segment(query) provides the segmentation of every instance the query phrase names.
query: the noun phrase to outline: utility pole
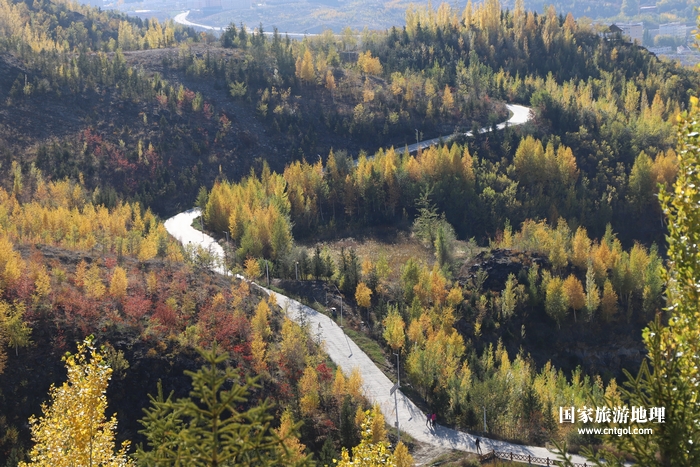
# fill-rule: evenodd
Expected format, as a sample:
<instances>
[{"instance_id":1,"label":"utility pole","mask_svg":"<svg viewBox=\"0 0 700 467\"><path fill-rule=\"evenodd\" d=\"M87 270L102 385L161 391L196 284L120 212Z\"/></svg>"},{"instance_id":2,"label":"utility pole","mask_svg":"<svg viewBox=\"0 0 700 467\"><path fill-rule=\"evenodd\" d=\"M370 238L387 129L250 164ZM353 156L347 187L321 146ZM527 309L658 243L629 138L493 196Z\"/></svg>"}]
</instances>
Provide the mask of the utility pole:
<instances>
[{"instance_id":1,"label":"utility pole","mask_svg":"<svg viewBox=\"0 0 700 467\"><path fill-rule=\"evenodd\" d=\"M394 354L397 358L397 384L400 389L400 353L396 353Z\"/></svg>"},{"instance_id":2,"label":"utility pole","mask_svg":"<svg viewBox=\"0 0 700 467\"><path fill-rule=\"evenodd\" d=\"M400 434L398 414L397 391L394 392L395 400L396 423L398 443L400 441ZM398 353L393 354L397 356L397 382L396 386L398 390L400 387L400 353L396 352Z\"/></svg>"},{"instance_id":3,"label":"utility pole","mask_svg":"<svg viewBox=\"0 0 700 467\"><path fill-rule=\"evenodd\" d=\"M338 292L340 299L340 326L342 329L343 325L343 299L342 295L339 290L335 284L333 284L336 289L337 293Z\"/></svg>"},{"instance_id":4,"label":"utility pole","mask_svg":"<svg viewBox=\"0 0 700 467\"><path fill-rule=\"evenodd\" d=\"M399 422L398 411L397 394L398 390L394 392L395 400L395 405L396 419L397 439L397 444L400 443L400 431Z\"/></svg>"},{"instance_id":5,"label":"utility pole","mask_svg":"<svg viewBox=\"0 0 700 467\"><path fill-rule=\"evenodd\" d=\"M390 391L390 395L394 394L395 402L395 415L396 417L395 426L397 430L398 442L400 442L400 428L399 424L398 405L397 392L399 385L398 383L392 387Z\"/></svg>"},{"instance_id":6,"label":"utility pole","mask_svg":"<svg viewBox=\"0 0 700 467\"><path fill-rule=\"evenodd\" d=\"M297 282L299 280L298 269L298 261L296 261L295 264L295 274Z\"/></svg>"}]
</instances>

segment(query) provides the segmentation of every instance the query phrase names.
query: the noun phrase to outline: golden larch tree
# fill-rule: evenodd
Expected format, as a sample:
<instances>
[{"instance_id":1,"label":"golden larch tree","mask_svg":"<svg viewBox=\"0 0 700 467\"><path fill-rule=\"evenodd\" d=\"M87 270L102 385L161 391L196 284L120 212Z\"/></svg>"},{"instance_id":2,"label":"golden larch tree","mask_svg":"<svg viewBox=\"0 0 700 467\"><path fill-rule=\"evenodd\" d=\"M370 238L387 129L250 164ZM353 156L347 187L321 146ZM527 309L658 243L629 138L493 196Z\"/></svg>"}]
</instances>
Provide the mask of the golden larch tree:
<instances>
[{"instance_id":1,"label":"golden larch tree","mask_svg":"<svg viewBox=\"0 0 700 467\"><path fill-rule=\"evenodd\" d=\"M611 281L606 278L603 289L603 293L600 304L604 321L608 322L612 321L613 317L617 313L618 305L617 306L618 299L618 295L614 290Z\"/></svg>"},{"instance_id":2,"label":"golden larch tree","mask_svg":"<svg viewBox=\"0 0 700 467\"><path fill-rule=\"evenodd\" d=\"M573 309L575 322L577 321L576 311L584 307L586 303L586 299L581 281L575 276L571 274L564 280L563 287L569 306Z\"/></svg>"},{"instance_id":3,"label":"golden larch tree","mask_svg":"<svg viewBox=\"0 0 700 467\"><path fill-rule=\"evenodd\" d=\"M359 306L365 308L369 308L371 301L372 292L366 284L360 281L357 286L355 294L355 298Z\"/></svg>"},{"instance_id":4,"label":"golden larch tree","mask_svg":"<svg viewBox=\"0 0 700 467\"><path fill-rule=\"evenodd\" d=\"M336 84L334 76L331 70L327 70L325 79L325 83L326 89L328 89L332 93L336 88Z\"/></svg>"},{"instance_id":5,"label":"golden larch tree","mask_svg":"<svg viewBox=\"0 0 700 467\"><path fill-rule=\"evenodd\" d=\"M346 379L340 367L337 367L333 384L332 389L332 394L339 405L346 394Z\"/></svg>"},{"instance_id":6,"label":"golden larch tree","mask_svg":"<svg viewBox=\"0 0 700 467\"><path fill-rule=\"evenodd\" d=\"M126 296L128 285L128 280L127 275L125 270L119 266L115 266L110 282L110 288L109 290L111 295L117 298L122 298Z\"/></svg>"},{"instance_id":7,"label":"golden larch tree","mask_svg":"<svg viewBox=\"0 0 700 467\"><path fill-rule=\"evenodd\" d=\"M249 258L245 261L244 266L245 270L245 274L249 279L254 280L260 277L261 273L260 267L258 261L254 258Z\"/></svg>"},{"instance_id":8,"label":"golden larch tree","mask_svg":"<svg viewBox=\"0 0 700 467\"><path fill-rule=\"evenodd\" d=\"M454 97L449 85L446 85L443 92L441 109L443 113L448 114L452 112L454 108Z\"/></svg>"},{"instance_id":9,"label":"golden larch tree","mask_svg":"<svg viewBox=\"0 0 700 467\"><path fill-rule=\"evenodd\" d=\"M51 403L42 405L43 416L38 419L32 416L30 420L32 436L35 443L29 454L30 463L20 462L19 467L72 467L76 466L91 467L122 467L133 466L132 462L125 454L130 442L124 442L119 450L115 449L116 418L107 419L105 413L107 402L105 393L112 371L106 362L103 353L95 349L91 340L87 340L78 346L78 352L65 358L69 380L59 387L50 387Z\"/></svg>"},{"instance_id":10,"label":"golden larch tree","mask_svg":"<svg viewBox=\"0 0 700 467\"><path fill-rule=\"evenodd\" d=\"M302 80L306 82L312 82L315 78L315 73L313 61L313 58L309 49L307 48L302 58L300 67L299 76Z\"/></svg>"},{"instance_id":11,"label":"golden larch tree","mask_svg":"<svg viewBox=\"0 0 700 467\"><path fill-rule=\"evenodd\" d=\"M351 372L350 376L346 383L346 389L347 393L357 400L363 395L363 388L362 390L363 380L359 368L355 367Z\"/></svg>"},{"instance_id":12,"label":"golden larch tree","mask_svg":"<svg viewBox=\"0 0 700 467\"><path fill-rule=\"evenodd\" d=\"M299 391L302 396L300 402L301 413L304 415L313 415L318 408L320 403L319 390L320 388L318 379L318 375L315 368L309 365L305 369L303 374L299 382Z\"/></svg>"},{"instance_id":13,"label":"golden larch tree","mask_svg":"<svg viewBox=\"0 0 700 467\"><path fill-rule=\"evenodd\" d=\"M273 430L279 439L283 440L282 443L287 452L286 454L293 463L297 463L301 462L306 458L305 451L305 447L294 434L299 426L295 424L291 410L288 407L282 414L279 428Z\"/></svg>"},{"instance_id":14,"label":"golden larch tree","mask_svg":"<svg viewBox=\"0 0 700 467\"><path fill-rule=\"evenodd\" d=\"M101 298L105 294L106 288L101 277L101 272L97 262L93 262L85 275L84 284L84 288L87 295L94 298Z\"/></svg>"},{"instance_id":15,"label":"golden larch tree","mask_svg":"<svg viewBox=\"0 0 700 467\"><path fill-rule=\"evenodd\" d=\"M409 452L407 447L402 443L404 442L399 442L396 447L394 451L394 459L397 467L414 467L414 460Z\"/></svg>"},{"instance_id":16,"label":"golden larch tree","mask_svg":"<svg viewBox=\"0 0 700 467\"><path fill-rule=\"evenodd\" d=\"M571 262L580 269L586 269L591 250L591 242L587 234L587 231L585 227L579 226L572 240L572 249Z\"/></svg>"},{"instance_id":17,"label":"golden larch tree","mask_svg":"<svg viewBox=\"0 0 700 467\"><path fill-rule=\"evenodd\" d=\"M383 336L389 346L395 351L399 351L405 345L405 323L403 319L396 308L391 308L387 316L384 320L384 326L385 328Z\"/></svg>"},{"instance_id":18,"label":"golden larch tree","mask_svg":"<svg viewBox=\"0 0 700 467\"><path fill-rule=\"evenodd\" d=\"M371 51L367 51L358 55L358 64L360 68L364 73L372 75L380 75L382 72L382 66L378 57L372 57Z\"/></svg>"}]
</instances>

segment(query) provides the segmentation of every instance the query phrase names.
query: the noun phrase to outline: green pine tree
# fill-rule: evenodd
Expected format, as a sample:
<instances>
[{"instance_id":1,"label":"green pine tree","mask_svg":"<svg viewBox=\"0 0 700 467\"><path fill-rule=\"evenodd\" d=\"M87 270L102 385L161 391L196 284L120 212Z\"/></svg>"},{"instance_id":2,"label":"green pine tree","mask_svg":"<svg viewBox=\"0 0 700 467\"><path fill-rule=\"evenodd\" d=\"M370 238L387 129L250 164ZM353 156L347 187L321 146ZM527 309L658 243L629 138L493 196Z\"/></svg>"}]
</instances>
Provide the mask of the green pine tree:
<instances>
[{"instance_id":1,"label":"green pine tree","mask_svg":"<svg viewBox=\"0 0 700 467\"><path fill-rule=\"evenodd\" d=\"M305 458L296 463L292 461L280 438L270 429L273 418L269 412L271 405L267 400L240 412L238 407L247 405L250 390L259 387L251 377L241 384L239 376L235 370L225 365L229 355L220 352L215 343L211 350L199 350L206 363L196 372L188 371L184 373L192 378L192 390L188 398L173 400L172 393L165 399L160 385L156 397L151 397L151 407L144 409L145 417L140 421L144 428L141 432L147 439L147 447L140 446L135 455L139 465L156 467L167 466L212 467L225 466L275 466L308 465L309 459Z\"/></svg>"}]
</instances>

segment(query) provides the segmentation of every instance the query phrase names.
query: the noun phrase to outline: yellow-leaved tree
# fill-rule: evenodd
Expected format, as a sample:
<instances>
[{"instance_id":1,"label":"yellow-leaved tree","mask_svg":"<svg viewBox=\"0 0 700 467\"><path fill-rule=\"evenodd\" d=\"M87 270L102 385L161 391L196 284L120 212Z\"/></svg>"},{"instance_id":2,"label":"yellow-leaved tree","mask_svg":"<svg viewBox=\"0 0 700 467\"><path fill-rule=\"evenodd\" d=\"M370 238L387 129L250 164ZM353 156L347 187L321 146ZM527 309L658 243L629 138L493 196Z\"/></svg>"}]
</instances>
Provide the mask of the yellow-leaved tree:
<instances>
[{"instance_id":1,"label":"yellow-leaved tree","mask_svg":"<svg viewBox=\"0 0 700 467\"><path fill-rule=\"evenodd\" d=\"M383 336L389 346L396 352L400 351L404 347L405 341L405 323L398 311L398 307L391 307L384 321L385 330L384 331Z\"/></svg>"},{"instance_id":2,"label":"yellow-leaved tree","mask_svg":"<svg viewBox=\"0 0 700 467\"><path fill-rule=\"evenodd\" d=\"M51 402L42 406L43 416L39 418L32 416L30 420L32 436L35 443L29 454L30 463L20 462L19 467L41 466L52 467L96 466L105 467L125 467L134 465L126 455L126 450L129 445L128 441L123 443L120 449L115 448L115 436L117 421L114 416L108 420L105 415L107 404L105 393L112 371L106 362L103 353L95 348L90 337L78 346L78 352L74 355L68 355L64 358L68 374L68 381L59 387L52 386L50 390Z\"/></svg>"},{"instance_id":3,"label":"yellow-leaved tree","mask_svg":"<svg viewBox=\"0 0 700 467\"><path fill-rule=\"evenodd\" d=\"M110 288L109 290L111 295L118 298L122 298L127 295L128 282L128 278L125 270L119 266L116 266L113 271L111 280L110 281Z\"/></svg>"},{"instance_id":4,"label":"yellow-leaved tree","mask_svg":"<svg viewBox=\"0 0 700 467\"><path fill-rule=\"evenodd\" d=\"M355 298L357 303L360 307L367 308L371 305L371 301L372 291L364 282L360 282L357 286L355 294Z\"/></svg>"},{"instance_id":5,"label":"yellow-leaved tree","mask_svg":"<svg viewBox=\"0 0 700 467\"><path fill-rule=\"evenodd\" d=\"M337 467L348 467L352 466L373 467L383 466L388 467L407 467L413 464L413 460L405 446L400 442L392 454L386 436L385 421L378 405L375 404L372 409L364 412L359 411L355 419L361 426L362 439L358 445L352 448L352 459L347 449L343 448L340 460L334 461Z\"/></svg>"}]
</instances>

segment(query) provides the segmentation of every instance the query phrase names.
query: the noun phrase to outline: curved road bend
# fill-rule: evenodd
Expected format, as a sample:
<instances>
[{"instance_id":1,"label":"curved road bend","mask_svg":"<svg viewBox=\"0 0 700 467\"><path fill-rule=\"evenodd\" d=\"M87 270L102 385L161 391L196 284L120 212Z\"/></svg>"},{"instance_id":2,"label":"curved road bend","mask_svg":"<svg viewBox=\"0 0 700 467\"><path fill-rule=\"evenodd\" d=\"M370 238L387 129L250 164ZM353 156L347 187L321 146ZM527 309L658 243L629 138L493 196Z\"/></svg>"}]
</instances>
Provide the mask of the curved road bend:
<instances>
[{"instance_id":1,"label":"curved road bend","mask_svg":"<svg viewBox=\"0 0 700 467\"><path fill-rule=\"evenodd\" d=\"M225 28L206 25L192 22L187 19L190 12L189 10L176 15L173 19L174 22L183 25L195 28L200 28L212 31L222 32ZM321 34L309 33L298 33L280 32L279 34L283 36L288 36L292 38L302 38L307 37L318 36ZM270 36L274 35L274 32L269 32L265 31L263 35ZM254 29L247 28L248 32L252 32Z\"/></svg>"},{"instance_id":2,"label":"curved road bend","mask_svg":"<svg viewBox=\"0 0 700 467\"><path fill-rule=\"evenodd\" d=\"M312 337L319 338L323 343L325 350L333 361L348 375L356 366L360 371L364 382L363 389L369 400L380 405L382 411L388 423L393 424L396 418L394 398L390 391L394 385L370 359L342 330L335 322L325 315L290 298L258 285L269 294L274 294L278 303L291 320L308 323ZM426 427L426 415L399 390L398 394L398 416L401 431L409 434L416 440L433 445L463 451L476 452L474 437L469 434L437 425L433 432ZM215 240L192 227L193 220L200 215L200 209L191 209L166 220L165 225L168 232L184 245L198 245L210 251L218 258L223 258L223 249ZM494 450L554 459L556 455L542 447L524 446L481 437L481 448L483 452ZM574 462L584 463L585 459L574 455ZM220 273L225 273L220 265L213 269Z\"/></svg>"},{"instance_id":3,"label":"curved road bend","mask_svg":"<svg viewBox=\"0 0 700 467\"><path fill-rule=\"evenodd\" d=\"M522 105L507 104L506 106L512 114L509 120L498 124L496 128L498 130L502 130L509 126L514 126L521 125L527 122L531 119L531 109ZM409 154L417 152L419 149L422 150L442 142L448 142L454 138L462 135L470 137L473 137L473 132L470 131L465 133L446 136L422 141L408 146L408 150ZM480 134L486 133L492 130L485 127L479 130ZM395 152L403 153L406 148L397 148Z\"/></svg>"}]
</instances>

